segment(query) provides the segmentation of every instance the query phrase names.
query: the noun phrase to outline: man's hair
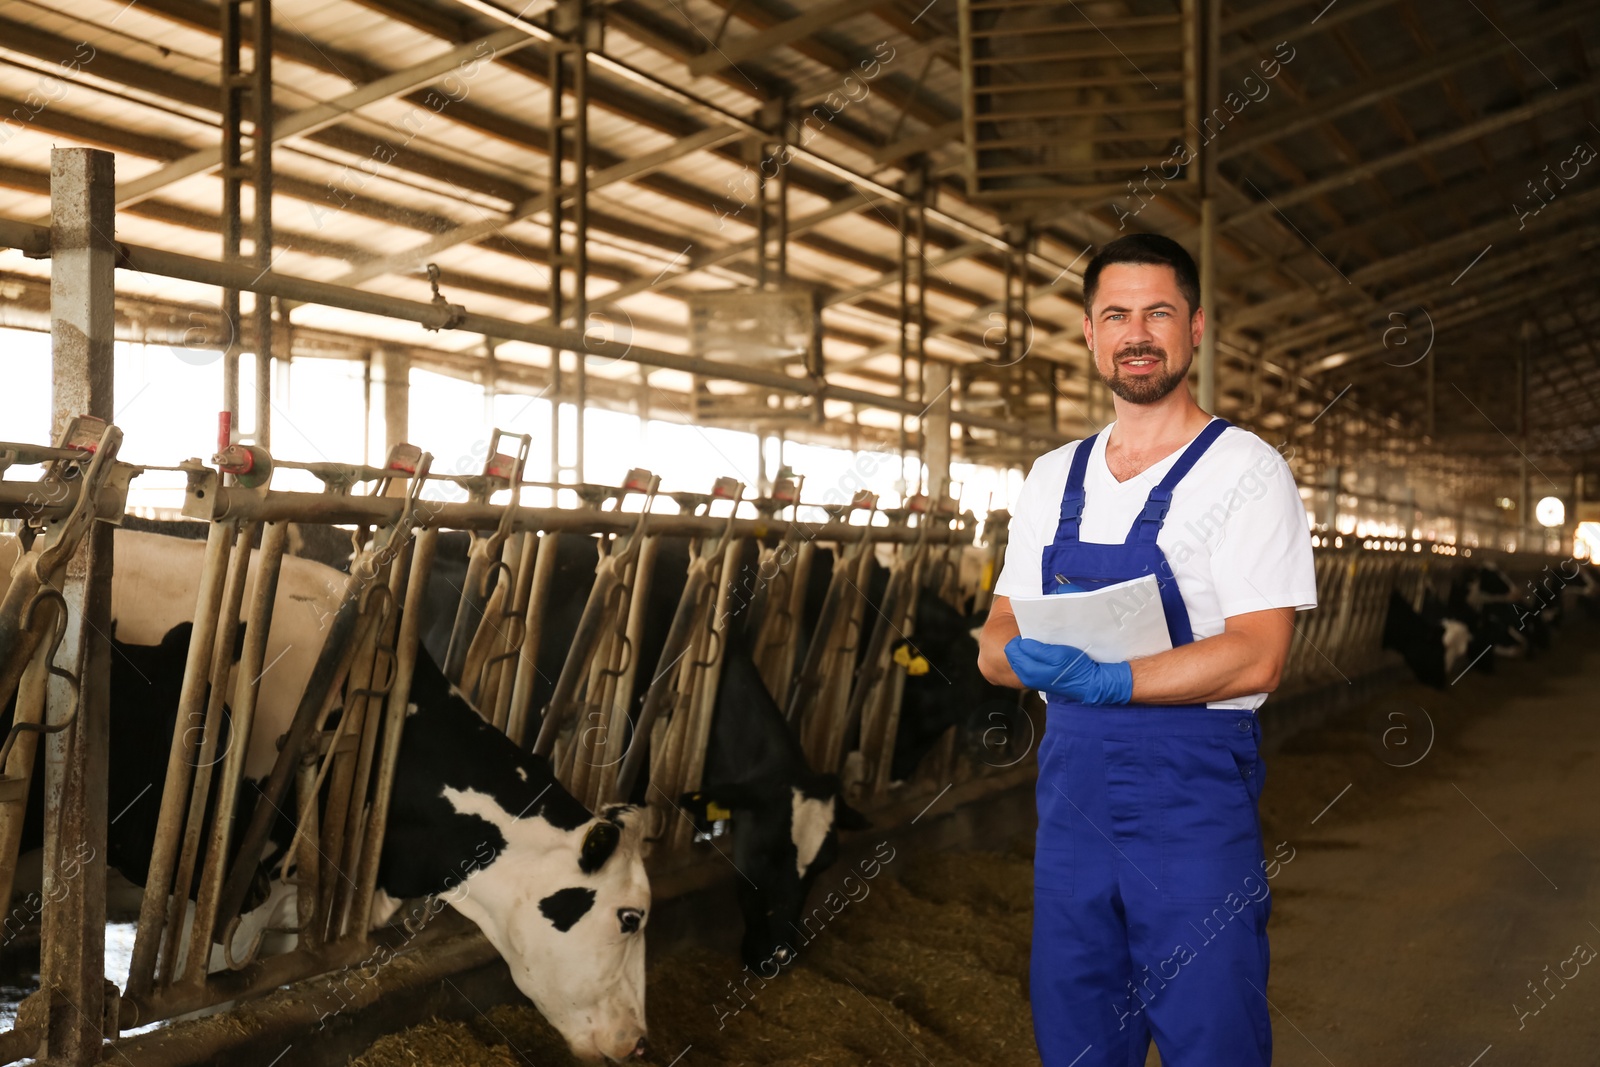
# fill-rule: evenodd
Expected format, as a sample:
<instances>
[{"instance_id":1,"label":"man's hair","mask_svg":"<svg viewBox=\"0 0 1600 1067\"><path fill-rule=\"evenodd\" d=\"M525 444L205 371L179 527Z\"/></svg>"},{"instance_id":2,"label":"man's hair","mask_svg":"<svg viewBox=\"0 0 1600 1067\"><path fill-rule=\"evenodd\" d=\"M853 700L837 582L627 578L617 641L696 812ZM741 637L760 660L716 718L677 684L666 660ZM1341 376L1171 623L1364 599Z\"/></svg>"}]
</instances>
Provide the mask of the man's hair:
<instances>
[{"instance_id":1,"label":"man's hair","mask_svg":"<svg viewBox=\"0 0 1600 1067\"><path fill-rule=\"evenodd\" d=\"M1178 288L1188 303L1191 317L1200 304L1198 272L1193 258L1178 242L1159 234L1131 234L1120 238L1103 247L1092 259L1084 272L1083 290L1085 314L1090 314L1103 267L1116 263L1167 266L1173 270Z\"/></svg>"}]
</instances>

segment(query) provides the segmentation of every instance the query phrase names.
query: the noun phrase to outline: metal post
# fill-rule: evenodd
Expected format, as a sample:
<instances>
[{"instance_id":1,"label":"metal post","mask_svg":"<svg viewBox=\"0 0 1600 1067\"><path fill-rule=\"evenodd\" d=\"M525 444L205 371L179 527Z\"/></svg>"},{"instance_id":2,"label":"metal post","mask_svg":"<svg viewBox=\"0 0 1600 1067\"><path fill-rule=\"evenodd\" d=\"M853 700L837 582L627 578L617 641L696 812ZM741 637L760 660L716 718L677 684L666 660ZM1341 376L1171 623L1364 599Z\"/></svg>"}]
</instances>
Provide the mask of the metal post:
<instances>
[{"instance_id":1,"label":"metal post","mask_svg":"<svg viewBox=\"0 0 1600 1067\"><path fill-rule=\"evenodd\" d=\"M933 402L924 418L926 443L925 456L928 472L929 516L949 489L951 448L951 401L949 388L953 369L949 364L940 362L928 365L928 388L937 399Z\"/></svg>"},{"instance_id":2,"label":"metal post","mask_svg":"<svg viewBox=\"0 0 1600 1067\"><path fill-rule=\"evenodd\" d=\"M779 131L776 137L747 142L757 167L757 285L764 289L783 285L787 279L788 199L788 105L787 99L770 101L762 117L763 124L769 129Z\"/></svg>"},{"instance_id":3,"label":"metal post","mask_svg":"<svg viewBox=\"0 0 1600 1067\"><path fill-rule=\"evenodd\" d=\"M223 0L220 11L221 49L221 176L223 180L222 253L225 262L241 263L245 229L242 218L242 187L247 180L254 186L254 207L248 234L253 245L250 262L254 270L265 271L271 263L272 26L270 0ZM256 409L255 442L265 448L270 444L271 357L273 328L269 298L257 293L253 313L252 345L256 355ZM223 406L229 444L239 438L239 359L244 335L239 289L225 288L222 311L228 333L223 366ZM250 20L253 68L248 71L242 69L245 18ZM247 121L249 125L249 163L245 163Z\"/></svg>"},{"instance_id":4,"label":"metal post","mask_svg":"<svg viewBox=\"0 0 1600 1067\"><path fill-rule=\"evenodd\" d=\"M1207 121L1220 98L1221 32L1222 14L1220 0L1199 0L1201 26L1199 95L1201 103L1199 133L1201 219L1200 256L1200 300L1207 319L1197 362L1198 377L1197 402L1204 411L1215 413L1216 397L1216 340L1218 332L1215 279L1217 214L1216 202L1218 153L1214 143L1207 139Z\"/></svg>"},{"instance_id":5,"label":"metal post","mask_svg":"<svg viewBox=\"0 0 1600 1067\"><path fill-rule=\"evenodd\" d=\"M386 346L381 352L381 369L384 400L383 404L385 433L385 455L409 439L409 355L405 350Z\"/></svg>"},{"instance_id":6,"label":"metal post","mask_svg":"<svg viewBox=\"0 0 1600 1067\"><path fill-rule=\"evenodd\" d=\"M1027 252L1030 234L1025 223L1008 227L1008 247L1004 263L1002 311L1004 330L1003 348L996 354L999 366L1001 395L1004 401L1003 414L1019 425L1030 417L1030 390L1023 362L1027 354L1029 319L1027 309L1027 297L1030 280Z\"/></svg>"},{"instance_id":7,"label":"metal post","mask_svg":"<svg viewBox=\"0 0 1600 1067\"><path fill-rule=\"evenodd\" d=\"M423 598L437 546L437 530L429 528L418 532L412 551L411 577L407 582L405 604L396 641L394 672L384 712L381 752L375 770L369 821L361 852L349 920L351 932L364 938L376 885L379 858L386 829L389 804L416 659Z\"/></svg>"},{"instance_id":8,"label":"metal post","mask_svg":"<svg viewBox=\"0 0 1600 1067\"><path fill-rule=\"evenodd\" d=\"M548 303L552 325L574 324L580 332L587 326L587 199L589 183L587 122L588 100L588 51L598 46L599 22L591 18L584 0L565 0L551 11L548 88L550 103L548 163L549 167L550 239L548 261L550 272ZM560 463L560 405L563 382L562 363L564 348L551 348L552 455L551 481L560 482L562 473L570 470L576 483L584 480L584 411L586 404L586 358L583 350L575 351L575 445L572 465ZM563 290L564 274L570 271L574 290L569 307ZM566 185L564 177L570 165L571 183ZM571 222L570 242L566 227Z\"/></svg>"},{"instance_id":9,"label":"metal post","mask_svg":"<svg viewBox=\"0 0 1600 1067\"><path fill-rule=\"evenodd\" d=\"M362 460L363 466L369 465L371 461L372 399L374 378L373 363L378 354L371 350L364 353L363 366L363 411Z\"/></svg>"},{"instance_id":10,"label":"metal post","mask_svg":"<svg viewBox=\"0 0 1600 1067\"><path fill-rule=\"evenodd\" d=\"M905 197L900 214L899 335L899 398L903 403L910 400L909 363L916 360L921 378L926 328L925 277L926 273L926 224L925 213L928 176L925 158L919 156L906 173L903 183ZM899 419L898 443L902 464L902 479L908 484L904 495L911 495L910 481L906 476L906 464L911 448L907 414L903 410Z\"/></svg>"},{"instance_id":11,"label":"metal post","mask_svg":"<svg viewBox=\"0 0 1600 1067\"><path fill-rule=\"evenodd\" d=\"M248 75L241 74L242 16L240 0L223 0L220 6L220 82L221 86L220 141L222 192L221 232L223 260L231 265L239 262L242 245L242 187L244 175L242 130L245 88L249 81ZM226 333L222 367L223 391L219 447L239 440L239 366L241 331L240 290L224 286L221 310Z\"/></svg>"},{"instance_id":12,"label":"metal post","mask_svg":"<svg viewBox=\"0 0 1600 1067\"><path fill-rule=\"evenodd\" d=\"M51 1062L76 1065L98 1063L103 1042L105 1007L104 969L106 794L109 739L109 693L112 563L112 526L93 522L85 549L68 562L63 591L68 617L63 649L75 650L79 693L57 676L50 680L47 719L55 724L77 715L73 728L49 736L46 747L45 809L57 816L46 820L43 895L51 903L43 913L41 987L51 990L45 1048ZM52 235L51 282L53 372L52 425L57 436L75 414L87 414L109 421L113 418L114 243L115 160L111 153L83 148L57 148L51 155Z\"/></svg>"},{"instance_id":13,"label":"metal post","mask_svg":"<svg viewBox=\"0 0 1600 1067\"><path fill-rule=\"evenodd\" d=\"M272 212L273 183L272 178L273 111L272 71L273 33L270 0L247 0L251 9L253 56L249 84L251 131L250 179L254 187L254 199L250 233L253 265L263 272L271 268L273 241ZM254 302L255 398L255 444L264 449L270 449L272 381L271 375L274 331L272 300L262 294L256 294Z\"/></svg>"},{"instance_id":14,"label":"metal post","mask_svg":"<svg viewBox=\"0 0 1600 1067\"><path fill-rule=\"evenodd\" d=\"M1519 450L1521 461L1518 509L1517 550L1525 550L1537 528L1531 514L1532 506L1529 465L1527 453L1529 447L1528 434L1528 402L1530 381L1531 351L1536 332L1535 324L1529 319L1521 323L1517 368L1518 433L1521 440Z\"/></svg>"}]
</instances>

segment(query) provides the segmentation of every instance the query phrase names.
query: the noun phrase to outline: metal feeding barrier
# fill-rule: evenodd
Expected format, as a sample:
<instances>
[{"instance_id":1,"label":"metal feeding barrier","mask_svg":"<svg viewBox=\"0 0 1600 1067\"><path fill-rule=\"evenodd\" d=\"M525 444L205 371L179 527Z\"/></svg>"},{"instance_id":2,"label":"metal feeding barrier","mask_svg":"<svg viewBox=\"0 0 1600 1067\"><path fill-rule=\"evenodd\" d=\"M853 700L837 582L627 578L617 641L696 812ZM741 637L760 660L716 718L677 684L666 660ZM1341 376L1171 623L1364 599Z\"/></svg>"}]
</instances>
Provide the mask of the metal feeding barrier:
<instances>
[{"instance_id":1,"label":"metal feeding barrier","mask_svg":"<svg viewBox=\"0 0 1600 1067\"><path fill-rule=\"evenodd\" d=\"M590 808L636 796L647 771L654 837L678 863L691 862L694 827L674 811L676 796L701 786L731 625L744 626L756 666L816 770L841 774L850 802L881 809L1014 766L982 761L954 726L939 739L911 782L890 783L902 698L923 598L940 598L960 612L983 611L1004 560L1007 515L993 512L978 546L973 518L943 500L881 510L870 493L825 509L827 522L800 523L801 481L784 472L767 496L747 501L742 483L721 478L708 493L668 493L678 513L662 513L658 478L636 469L617 487L578 485L579 508L535 508L521 504L529 439L497 430L481 472L435 475L428 453L398 445L383 466L280 463L254 445L178 466L188 477L184 514L208 523L174 732L127 987L110 1000L105 1034L246 998L355 963L371 951L368 923L439 530L470 531L466 578L444 668L492 724L551 761L564 785ZM0 696L15 697L15 719L0 751L0 883L8 896L38 737L71 728L76 707L52 707L50 677L79 682L56 662L68 609L58 579L95 520L121 521L129 480L145 469L118 462L119 430L82 418L53 448L0 444L0 466L43 463L38 482L0 481L0 513L22 520L0 609ZM1367 674L1385 663L1379 640L1391 590L1418 604L1439 560L1353 549L1315 551L1319 608L1300 617L1283 685L1288 691ZM320 645L266 778L246 792L246 760L261 720L262 683L286 566L289 521L355 526L356 560L321 606ZM551 636L559 535L577 533L599 540L595 577L548 700L534 707L539 649ZM294 836L281 858L297 904L276 929L263 925L251 895L280 813L293 813ZM666 537L686 538L688 568L655 664L641 662L659 557ZM43 1031L36 1005L0 1038L0 1061L35 1053ZM323 493L282 492L269 487L276 466L304 467L323 481ZM807 599L826 552L834 565L814 623L807 625ZM466 500L430 499L423 488L453 481ZM445 938L427 931L413 943L447 955ZM293 935L293 949L267 954L273 935ZM885 567L881 596L868 598L876 565Z\"/></svg>"}]
</instances>

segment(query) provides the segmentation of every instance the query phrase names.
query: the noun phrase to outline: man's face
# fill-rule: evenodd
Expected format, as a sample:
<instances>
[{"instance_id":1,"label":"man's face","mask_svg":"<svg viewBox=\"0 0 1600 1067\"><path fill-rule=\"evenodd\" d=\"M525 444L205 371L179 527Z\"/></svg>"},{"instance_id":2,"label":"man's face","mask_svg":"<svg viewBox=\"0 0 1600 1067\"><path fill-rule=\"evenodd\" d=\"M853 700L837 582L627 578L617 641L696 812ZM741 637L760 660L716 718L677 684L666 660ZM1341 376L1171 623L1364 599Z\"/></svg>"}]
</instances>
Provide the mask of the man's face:
<instances>
[{"instance_id":1,"label":"man's face","mask_svg":"<svg viewBox=\"0 0 1600 1067\"><path fill-rule=\"evenodd\" d=\"M1183 383L1204 329L1204 312L1198 311L1191 316L1188 302L1178 288L1174 270L1170 266L1115 263L1102 269L1093 307L1084 319L1085 336L1093 354L1096 371L1116 396L1132 404L1150 404L1161 400Z\"/></svg>"}]
</instances>

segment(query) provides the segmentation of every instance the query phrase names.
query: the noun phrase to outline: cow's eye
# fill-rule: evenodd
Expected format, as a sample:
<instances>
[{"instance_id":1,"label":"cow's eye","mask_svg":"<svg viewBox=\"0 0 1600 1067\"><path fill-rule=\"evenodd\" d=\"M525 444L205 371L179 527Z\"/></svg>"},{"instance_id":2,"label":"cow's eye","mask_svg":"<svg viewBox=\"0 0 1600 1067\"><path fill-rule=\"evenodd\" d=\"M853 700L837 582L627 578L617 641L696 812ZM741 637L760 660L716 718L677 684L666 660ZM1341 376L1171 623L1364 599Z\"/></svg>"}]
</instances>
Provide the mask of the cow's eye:
<instances>
[{"instance_id":1,"label":"cow's eye","mask_svg":"<svg viewBox=\"0 0 1600 1067\"><path fill-rule=\"evenodd\" d=\"M645 913L641 910L632 908L620 908L617 913L622 934L631 934L639 931Z\"/></svg>"}]
</instances>

